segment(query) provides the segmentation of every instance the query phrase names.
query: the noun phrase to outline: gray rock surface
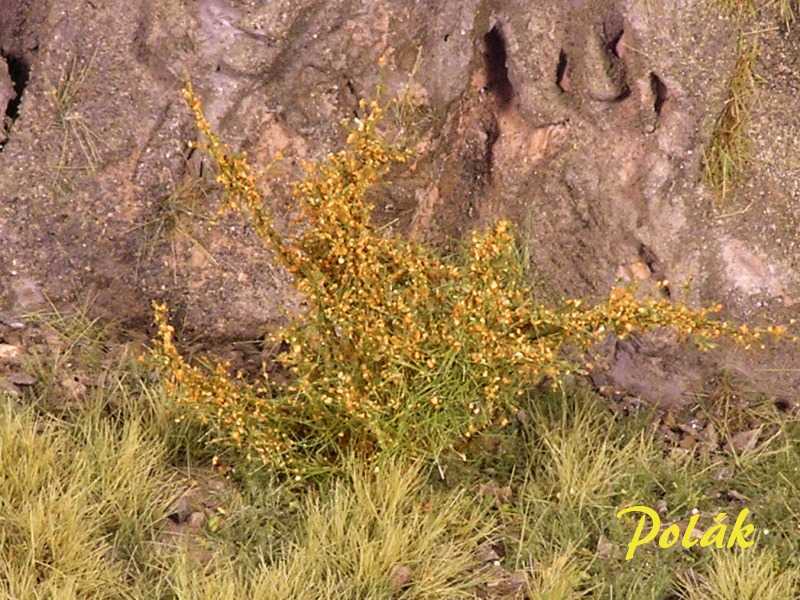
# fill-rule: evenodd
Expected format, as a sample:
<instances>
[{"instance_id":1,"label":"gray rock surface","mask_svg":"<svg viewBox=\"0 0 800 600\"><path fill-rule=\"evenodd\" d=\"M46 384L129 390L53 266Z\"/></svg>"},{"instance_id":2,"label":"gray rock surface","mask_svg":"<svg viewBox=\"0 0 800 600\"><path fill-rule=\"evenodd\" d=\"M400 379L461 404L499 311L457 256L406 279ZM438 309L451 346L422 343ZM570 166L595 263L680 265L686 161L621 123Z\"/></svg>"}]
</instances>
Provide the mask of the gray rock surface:
<instances>
[{"instance_id":1,"label":"gray rock surface","mask_svg":"<svg viewBox=\"0 0 800 600\"><path fill-rule=\"evenodd\" d=\"M706 0L591 0L394 2L383 0L278 0L267 2L240 0L1 1L0 49L31 68L17 121L0 157L0 298L12 312L19 280L61 306L92 297L94 313L144 328L150 321L150 301L163 298L175 309L186 336L215 340L254 338L303 307L287 278L238 217L215 218L218 199L207 187L207 165L186 147L195 130L178 92L188 75L203 97L208 115L229 142L263 161L279 150L288 156L282 172L266 184L279 218L286 213L286 184L298 171L299 160L319 158L341 144L340 120L354 116L359 101L382 83L388 96L408 90L412 115L390 115L389 129L415 131L419 157L412 172L398 173L379 195L377 216L398 232L442 244L503 215L517 222L542 297L603 297L617 281L637 281L643 290L658 293L657 280L669 280L670 297L692 303L723 301L730 315L754 321L790 319L800 305L798 149L800 130L795 103L799 86L800 27L787 32L769 11L752 28L761 32L760 84L750 126L756 155L745 183L726 207L716 209L701 176L701 158L723 104L736 53L738 25ZM645 368L627 348L615 372ZM796 390L799 381L788 376L782 384ZM703 379L692 370L692 387ZM682 371L660 367L656 374Z\"/></svg>"}]
</instances>

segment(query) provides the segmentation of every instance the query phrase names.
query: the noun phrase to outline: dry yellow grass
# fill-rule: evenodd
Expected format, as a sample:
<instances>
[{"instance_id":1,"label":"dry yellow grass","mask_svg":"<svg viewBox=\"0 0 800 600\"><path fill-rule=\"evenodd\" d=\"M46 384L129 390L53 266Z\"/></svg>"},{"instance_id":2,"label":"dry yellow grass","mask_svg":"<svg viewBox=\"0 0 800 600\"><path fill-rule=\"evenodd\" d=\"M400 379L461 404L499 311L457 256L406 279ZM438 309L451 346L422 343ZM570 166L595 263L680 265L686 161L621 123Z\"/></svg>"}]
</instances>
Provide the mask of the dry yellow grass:
<instances>
[{"instance_id":1,"label":"dry yellow grass","mask_svg":"<svg viewBox=\"0 0 800 600\"><path fill-rule=\"evenodd\" d=\"M729 85L729 92L722 111L716 121L710 142L704 154L704 174L707 182L715 192L720 201L726 200L736 185L740 181L750 156L750 144L747 134L750 107L755 90L754 66L758 56L757 44L742 37L739 44L737 61Z\"/></svg>"}]
</instances>

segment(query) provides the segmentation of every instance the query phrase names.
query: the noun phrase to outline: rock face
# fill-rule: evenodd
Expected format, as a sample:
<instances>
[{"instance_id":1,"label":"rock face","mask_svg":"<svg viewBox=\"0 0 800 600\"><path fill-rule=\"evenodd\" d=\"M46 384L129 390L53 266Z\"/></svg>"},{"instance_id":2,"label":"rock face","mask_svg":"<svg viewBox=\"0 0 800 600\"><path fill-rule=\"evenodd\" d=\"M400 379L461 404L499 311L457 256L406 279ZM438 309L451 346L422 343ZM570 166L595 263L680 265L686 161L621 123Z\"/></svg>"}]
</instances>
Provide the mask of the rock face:
<instances>
[{"instance_id":1,"label":"rock face","mask_svg":"<svg viewBox=\"0 0 800 600\"><path fill-rule=\"evenodd\" d=\"M388 95L406 93L408 109L390 117L389 127L412 135L420 155L411 171L398 174L381 194L376 215L396 231L440 244L504 215L517 223L542 295L599 298L617 281L636 281L645 292L660 293L655 281L667 279L670 297L691 303L723 301L734 318L788 320L800 301L798 250L800 123L792 104L800 85L800 27L786 31L772 14L762 14L759 71L763 80L750 119L755 156L746 181L728 206L716 210L701 177L703 152L724 102L736 55L737 25L706 0L592 0L391 2L387 0L279 0L263 3L242 0L38 1L0 0L0 49L18 65L17 90L24 86L18 117L0 159L0 299L14 309L18 279L41 289L43 295L63 305L90 296L96 313L145 327L152 298L164 298L177 310L186 333L209 339L253 338L302 307L289 282L237 217L218 217L202 158L186 148L195 131L178 92L188 75L204 99L208 115L229 142L264 161L280 150L288 157L279 175L265 183L279 215L285 214L286 186L301 160L319 158L342 143L338 122L357 113L359 101L382 83ZM611 372L648 367L626 348ZM796 390L799 381L787 378L782 384ZM3 68L0 62L0 101L3 97Z\"/></svg>"},{"instance_id":2,"label":"rock face","mask_svg":"<svg viewBox=\"0 0 800 600\"><path fill-rule=\"evenodd\" d=\"M0 57L0 114L5 114L11 102L15 100L17 96L14 87L13 82L10 76L6 60ZM7 139L7 128L8 128L5 117L3 122L0 126L0 144L4 144Z\"/></svg>"}]
</instances>

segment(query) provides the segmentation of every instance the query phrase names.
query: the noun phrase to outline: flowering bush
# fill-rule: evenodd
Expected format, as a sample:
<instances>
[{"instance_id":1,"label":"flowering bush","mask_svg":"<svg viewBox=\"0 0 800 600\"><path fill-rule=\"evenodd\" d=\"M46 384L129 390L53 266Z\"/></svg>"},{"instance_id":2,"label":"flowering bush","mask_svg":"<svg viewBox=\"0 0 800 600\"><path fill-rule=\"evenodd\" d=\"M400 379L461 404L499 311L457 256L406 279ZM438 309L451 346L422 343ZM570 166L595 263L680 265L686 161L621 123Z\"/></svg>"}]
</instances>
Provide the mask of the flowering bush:
<instances>
[{"instance_id":1,"label":"flowering bush","mask_svg":"<svg viewBox=\"0 0 800 600\"><path fill-rule=\"evenodd\" d=\"M225 363L208 368L188 364L175 347L165 305L155 307L160 334L154 352L186 417L199 419L215 434L214 443L276 468L298 471L335 461L340 450L368 453L402 451L433 455L493 424L503 425L522 390L547 378L554 383L577 368L566 357L566 347L580 353L611 333L622 338L633 332L665 327L706 342L724 337L743 344L753 343L768 333L781 333L780 328L750 329L711 319L720 306L696 310L662 300L638 301L628 289L614 289L606 302L589 308L576 299L554 309L535 303L524 278L510 223L502 221L486 232L473 234L460 255L447 260L418 243L380 233L371 221L372 206L365 196L393 164L407 162L410 153L387 142L378 129L383 109L375 103L360 105L365 115L350 128L345 148L319 163L306 165L306 176L292 187L303 226L301 233L285 236L278 233L245 155L231 152L211 129L196 95L189 86L184 93L204 140L202 147L215 164L228 208L247 214L260 239L273 251L308 300L310 311L279 334L289 349L278 358L291 375L290 383L252 382L231 373Z\"/></svg>"}]
</instances>

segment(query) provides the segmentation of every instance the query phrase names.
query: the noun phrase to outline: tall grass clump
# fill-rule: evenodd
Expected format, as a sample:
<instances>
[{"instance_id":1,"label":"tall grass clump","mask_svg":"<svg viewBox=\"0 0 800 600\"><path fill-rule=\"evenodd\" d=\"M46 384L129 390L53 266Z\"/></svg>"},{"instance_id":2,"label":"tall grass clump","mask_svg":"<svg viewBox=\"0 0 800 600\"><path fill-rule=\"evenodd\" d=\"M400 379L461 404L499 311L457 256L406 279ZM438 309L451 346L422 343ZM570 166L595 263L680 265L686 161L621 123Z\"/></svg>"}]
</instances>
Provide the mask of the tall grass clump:
<instances>
[{"instance_id":1,"label":"tall grass clump","mask_svg":"<svg viewBox=\"0 0 800 600\"><path fill-rule=\"evenodd\" d=\"M449 600L473 598L478 587L490 581L490 574L475 557L475 549L496 532L496 520L465 491L433 492L426 483L426 470L420 464L389 460L377 472L363 463L349 462L343 470L344 477L337 479L324 495L309 495L302 504L301 517L294 533L281 540L282 556L277 558L268 554L257 560L239 555L234 561L217 561L214 568L199 572L176 562L168 576L176 596L181 599L220 600L243 598L317 600L406 598L410 600Z\"/></svg>"},{"instance_id":2,"label":"tall grass clump","mask_svg":"<svg viewBox=\"0 0 800 600\"><path fill-rule=\"evenodd\" d=\"M698 577L685 577L681 578L686 590L681 596L687 600L736 600L740 599L781 600L797 597L798 569L780 569L777 559L768 552L756 552L724 553L715 553L706 574Z\"/></svg>"},{"instance_id":3,"label":"tall grass clump","mask_svg":"<svg viewBox=\"0 0 800 600\"><path fill-rule=\"evenodd\" d=\"M742 35L738 44L737 59L728 86L727 96L722 110L716 120L710 141L704 153L704 178L721 201L726 200L736 185L740 182L747 164L751 157L751 144L746 131L750 121L750 111L756 87L755 65L759 52L757 44L749 41Z\"/></svg>"},{"instance_id":4,"label":"tall grass clump","mask_svg":"<svg viewBox=\"0 0 800 600\"><path fill-rule=\"evenodd\" d=\"M573 359L609 334L624 337L631 333L665 327L706 342L726 337L747 346L780 329L742 329L712 318L721 307L694 309L661 300L638 301L630 290L615 289L604 303L591 307L574 300L552 308L536 302L526 282L511 224L502 220L486 232L472 234L459 256L443 257L415 242L382 233L371 221L372 204L367 196L392 166L408 162L411 153L388 142L378 129L383 109L375 103L361 102L363 116L349 129L344 149L305 169L305 176L292 187L300 224L299 232L284 235L273 226L272 216L245 155L231 152L211 129L198 98L189 86L184 93L204 140L201 146L217 168L217 180L225 191L226 207L245 214L260 238L292 276L299 291L308 299L308 312L279 334L286 350L278 359L290 376L288 384L264 379L251 383L222 363L207 367L190 364L178 352L165 305L155 307L159 334L154 353L164 370L166 382L182 410L182 418L196 419L210 429L215 446L290 472L333 465L342 451L370 455L400 451L427 456L437 455L490 425L504 425L524 389L545 380L554 383L578 369Z\"/></svg>"},{"instance_id":5,"label":"tall grass clump","mask_svg":"<svg viewBox=\"0 0 800 600\"><path fill-rule=\"evenodd\" d=\"M174 475L165 464L167 448L151 431L143 419L132 418L122 424L93 407L74 422L40 414L29 406L21 406L11 398L0 394L0 570L0 598L121 598L136 583L144 555L155 546L156 530L177 487Z\"/></svg>"}]
</instances>

